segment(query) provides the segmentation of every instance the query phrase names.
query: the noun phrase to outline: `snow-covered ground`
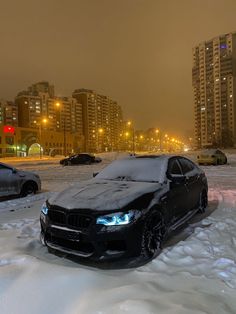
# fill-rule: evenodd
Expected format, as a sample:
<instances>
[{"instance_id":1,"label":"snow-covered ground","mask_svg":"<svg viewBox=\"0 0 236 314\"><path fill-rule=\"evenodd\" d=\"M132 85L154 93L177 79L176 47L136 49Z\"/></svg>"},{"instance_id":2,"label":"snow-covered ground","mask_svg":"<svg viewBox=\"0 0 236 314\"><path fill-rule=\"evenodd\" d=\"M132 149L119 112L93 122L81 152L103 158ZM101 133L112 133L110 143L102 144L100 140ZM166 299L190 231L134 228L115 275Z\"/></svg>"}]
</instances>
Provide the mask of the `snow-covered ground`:
<instances>
[{"instance_id":1,"label":"snow-covered ground","mask_svg":"<svg viewBox=\"0 0 236 314\"><path fill-rule=\"evenodd\" d=\"M118 158L115 154L104 157L102 164L87 166L61 167L57 161L13 162L16 167L26 170L33 170L40 175L43 185L43 192L35 196L22 199L13 199L0 202L0 314L59 314L124 313L193 314L210 313L215 314L236 313L236 158L236 154L228 154L229 165L203 167L208 177L209 189L209 207L205 215L196 215L186 228L173 235L165 244L163 251L155 260L139 268L107 270L81 265L71 260L49 254L39 241L39 218L40 208L43 202L51 193L62 190L69 185L73 185L76 181L91 178L93 172L97 171L109 163L111 159Z\"/></svg>"}]
</instances>

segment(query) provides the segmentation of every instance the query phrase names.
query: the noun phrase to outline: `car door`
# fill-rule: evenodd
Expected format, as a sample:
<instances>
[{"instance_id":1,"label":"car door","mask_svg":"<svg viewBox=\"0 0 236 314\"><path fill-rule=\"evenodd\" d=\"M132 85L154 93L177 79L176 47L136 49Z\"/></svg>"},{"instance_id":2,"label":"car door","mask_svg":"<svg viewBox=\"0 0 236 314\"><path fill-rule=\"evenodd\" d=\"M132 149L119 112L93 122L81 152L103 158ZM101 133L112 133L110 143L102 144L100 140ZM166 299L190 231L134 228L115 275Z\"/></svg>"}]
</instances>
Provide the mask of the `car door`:
<instances>
[{"instance_id":1,"label":"car door","mask_svg":"<svg viewBox=\"0 0 236 314\"><path fill-rule=\"evenodd\" d=\"M187 200L188 202L188 206L186 207L186 211L190 210L197 207L199 200L201 189L200 174L196 165L191 161L183 157L178 157L182 170L183 174L186 178L186 185L188 192L188 196Z\"/></svg>"},{"instance_id":2,"label":"car door","mask_svg":"<svg viewBox=\"0 0 236 314\"><path fill-rule=\"evenodd\" d=\"M174 157L169 160L168 164L167 173L167 177L169 181L169 191L167 194L167 205L168 209L171 213L172 217L174 217L174 220L183 216L186 211L187 205L188 190L187 189L184 178L178 159ZM179 180L174 180L174 178L176 178Z\"/></svg>"},{"instance_id":3,"label":"car door","mask_svg":"<svg viewBox=\"0 0 236 314\"><path fill-rule=\"evenodd\" d=\"M80 155L82 156L81 161L82 164L91 164L91 156L87 154L83 154L85 155Z\"/></svg>"},{"instance_id":4,"label":"car door","mask_svg":"<svg viewBox=\"0 0 236 314\"><path fill-rule=\"evenodd\" d=\"M14 172L13 169L4 165L0 165L0 196L5 196L15 194L17 194L19 189L19 179L17 173L18 172Z\"/></svg>"},{"instance_id":5,"label":"car door","mask_svg":"<svg viewBox=\"0 0 236 314\"><path fill-rule=\"evenodd\" d=\"M72 165L77 164L81 163L80 162L80 155L75 155L71 157L70 156L70 161Z\"/></svg>"}]
</instances>

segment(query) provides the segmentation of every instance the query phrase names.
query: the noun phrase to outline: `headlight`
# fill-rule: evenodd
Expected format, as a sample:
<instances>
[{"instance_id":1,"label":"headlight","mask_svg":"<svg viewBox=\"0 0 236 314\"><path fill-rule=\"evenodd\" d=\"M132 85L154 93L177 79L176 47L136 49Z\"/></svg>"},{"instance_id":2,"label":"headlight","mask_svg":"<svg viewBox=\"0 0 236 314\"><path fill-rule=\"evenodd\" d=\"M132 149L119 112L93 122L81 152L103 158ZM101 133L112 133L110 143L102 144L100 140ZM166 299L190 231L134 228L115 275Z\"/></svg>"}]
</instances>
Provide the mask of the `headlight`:
<instances>
[{"instance_id":1,"label":"headlight","mask_svg":"<svg viewBox=\"0 0 236 314\"><path fill-rule=\"evenodd\" d=\"M108 215L98 217L96 221L96 224L99 224L109 226L120 225L124 225L129 224L132 220L134 216L134 214L133 212L129 212L127 213L116 213Z\"/></svg>"},{"instance_id":2,"label":"headlight","mask_svg":"<svg viewBox=\"0 0 236 314\"><path fill-rule=\"evenodd\" d=\"M41 212L45 215L47 215L48 211L48 207L47 207L46 203L44 203L41 208Z\"/></svg>"}]
</instances>

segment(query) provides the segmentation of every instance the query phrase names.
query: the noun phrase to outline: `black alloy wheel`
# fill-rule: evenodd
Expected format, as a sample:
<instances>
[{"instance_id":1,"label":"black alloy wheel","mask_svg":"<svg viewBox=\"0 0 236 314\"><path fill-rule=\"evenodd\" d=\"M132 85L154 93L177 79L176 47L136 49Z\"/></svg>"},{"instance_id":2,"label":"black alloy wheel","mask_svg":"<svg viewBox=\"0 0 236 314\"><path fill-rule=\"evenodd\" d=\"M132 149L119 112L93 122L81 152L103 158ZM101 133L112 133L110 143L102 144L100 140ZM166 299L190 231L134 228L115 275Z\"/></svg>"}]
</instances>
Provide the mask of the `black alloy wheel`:
<instances>
[{"instance_id":1,"label":"black alloy wheel","mask_svg":"<svg viewBox=\"0 0 236 314\"><path fill-rule=\"evenodd\" d=\"M200 193L199 206L199 211L200 213L204 213L205 212L208 205L208 197L207 192L208 191L204 190Z\"/></svg>"},{"instance_id":2,"label":"black alloy wheel","mask_svg":"<svg viewBox=\"0 0 236 314\"><path fill-rule=\"evenodd\" d=\"M141 256L148 259L156 257L161 251L161 245L163 237L163 225L160 213L156 212L151 214L150 214L145 223L143 230L141 249Z\"/></svg>"},{"instance_id":3,"label":"black alloy wheel","mask_svg":"<svg viewBox=\"0 0 236 314\"><path fill-rule=\"evenodd\" d=\"M37 186L35 182L31 181L30 182L26 182L23 186L20 194L22 197L26 197L24 196L35 194L37 190Z\"/></svg>"}]
</instances>

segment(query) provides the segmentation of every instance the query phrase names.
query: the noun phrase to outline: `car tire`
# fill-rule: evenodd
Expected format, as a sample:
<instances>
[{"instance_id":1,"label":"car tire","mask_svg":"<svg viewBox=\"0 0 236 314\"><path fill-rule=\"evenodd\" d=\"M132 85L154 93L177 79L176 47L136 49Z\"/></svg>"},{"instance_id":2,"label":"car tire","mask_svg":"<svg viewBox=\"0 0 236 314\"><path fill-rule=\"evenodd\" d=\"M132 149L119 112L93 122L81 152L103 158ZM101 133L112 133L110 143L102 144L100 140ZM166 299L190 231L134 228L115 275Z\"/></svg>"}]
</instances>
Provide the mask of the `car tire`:
<instances>
[{"instance_id":1,"label":"car tire","mask_svg":"<svg viewBox=\"0 0 236 314\"><path fill-rule=\"evenodd\" d=\"M68 166L68 161L64 161L63 165L66 166Z\"/></svg>"},{"instance_id":2,"label":"car tire","mask_svg":"<svg viewBox=\"0 0 236 314\"><path fill-rule=\"evenodd\" d=\"M225 160L224 164L227 164L227 157L225 157Z\"/></svg>"},{"instance_id":3,"label":"car tire","mask_svg":"<svg viewBox=\"0 0 236 314\"><path fill-rule=\"evenodd\" d=\"M145 222L142 235L141 250L141 257L145 258L146 259L151 259L156 257L161 251L161 247L163 236L163 224L161 214L158 212L152 212L147 218Z\"/></svg>"},{"instance_id":4,"label":"car tire","mask_svg":"<svg viewBox=\"0 0 236 314\"><path fill-rule=\"evenodd\" d=\"M204 190L200 193L199 204L199 211L200 213L204 213L205 212L208 205L208 195L206 190Z\"/></svg>"},{"instance_id":5,"label":"car tire","mask_svg":"<svg viewBox=\"0 0 236 314\"><path fill-rule=\"evenodd\" d=\"M21 194L20 192L21 197L26 197L24 196L35 194L38 188L37 189L37 185L36 183L32 181L27 181L29 182L26 182L23 186L21 190Z\"/></svg>"}]
</instances>

